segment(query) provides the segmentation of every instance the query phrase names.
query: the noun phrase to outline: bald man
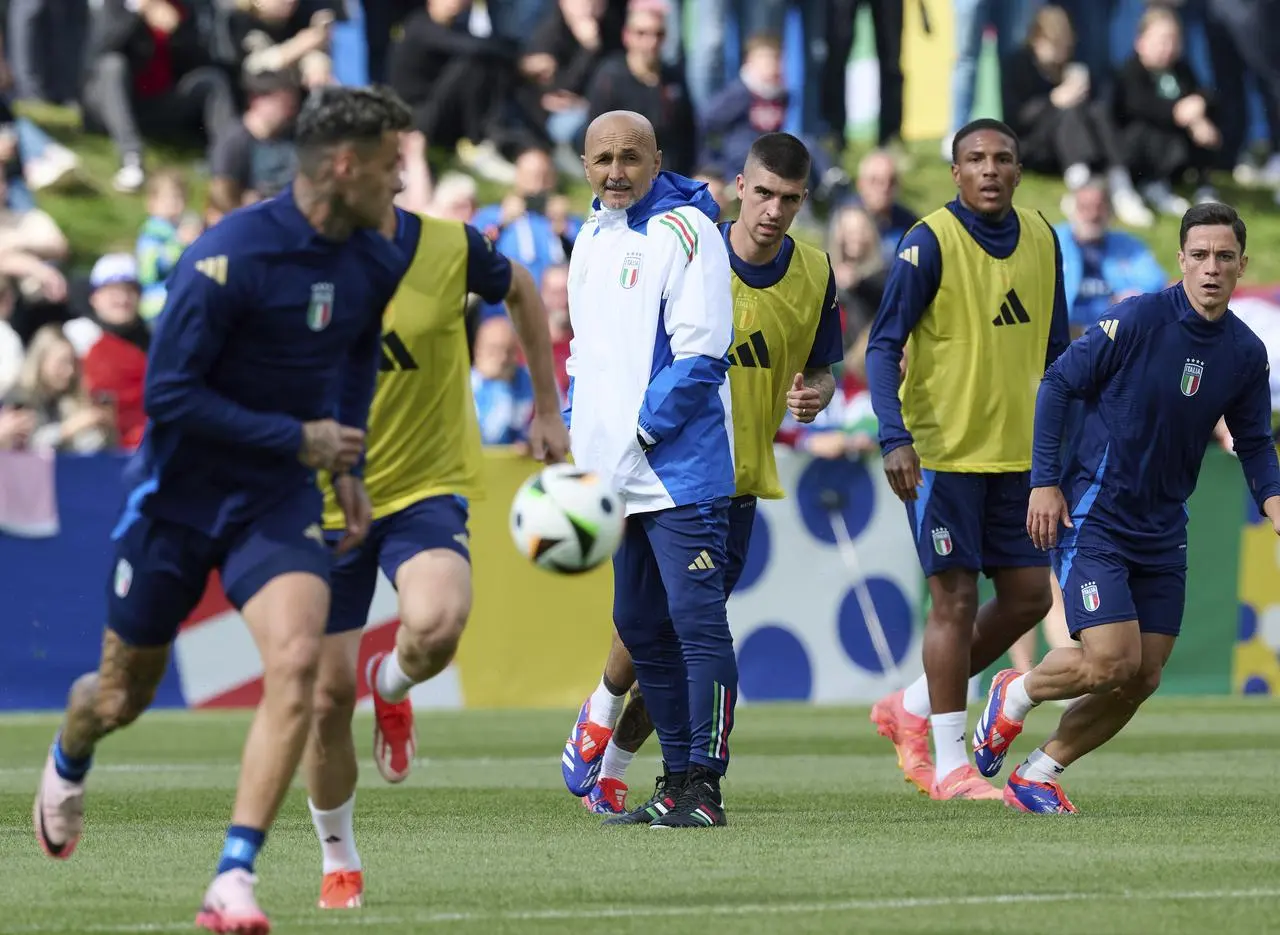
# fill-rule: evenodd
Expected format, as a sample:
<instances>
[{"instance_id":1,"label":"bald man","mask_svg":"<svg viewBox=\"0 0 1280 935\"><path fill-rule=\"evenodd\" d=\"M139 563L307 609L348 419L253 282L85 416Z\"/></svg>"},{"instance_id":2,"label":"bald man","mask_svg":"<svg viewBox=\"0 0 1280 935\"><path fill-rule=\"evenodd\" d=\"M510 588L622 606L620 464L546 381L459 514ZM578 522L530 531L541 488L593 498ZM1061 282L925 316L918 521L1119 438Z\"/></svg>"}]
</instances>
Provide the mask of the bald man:
<instances>
[{"instance_id":1,"label":"bald man","mask_svg":"<svg viewBox=\"0 0 1280 935\"><path fill-rule=\"evenodd\" d=\"M618 110L598 116L588 128L583 163L595 197L593 216L582 226L570 260L569 308L573 334L567 368L570 379L567 417L575 463L622 493L627 517L623 541L614 557L614 623L630 654L663 749L664 769L653 798L634 811L607 819L605 824L648 824L661 828L714 827L726 823L719 784L727 769L737 687L736 661L726 613L725 583L730 501L735 489L728 355L734 332L729 257L715 224L719 209L705 185L663 170L652 124L640 114ZM594 784L615 714L587 703L582 708L561 757L567 784L584 792ZM620 707L629 686L614 686L616 693L605 692Z\"/></svg>"},{"instance_id":2,"label":"bald man","mask_svg":"<svg viewBox=\"0 0 1280 935\"><path fill-rule=\"evenodd\" d=\"M851 201L864 208L876 223L886 263L891 265L896 255L896 247L899 240L919 220L915 214L896 200L899 190L898 166L892 154L884 150L872 150L863 157L859 164L855 181L857 196Z\"/></svg>"}]
</instances>

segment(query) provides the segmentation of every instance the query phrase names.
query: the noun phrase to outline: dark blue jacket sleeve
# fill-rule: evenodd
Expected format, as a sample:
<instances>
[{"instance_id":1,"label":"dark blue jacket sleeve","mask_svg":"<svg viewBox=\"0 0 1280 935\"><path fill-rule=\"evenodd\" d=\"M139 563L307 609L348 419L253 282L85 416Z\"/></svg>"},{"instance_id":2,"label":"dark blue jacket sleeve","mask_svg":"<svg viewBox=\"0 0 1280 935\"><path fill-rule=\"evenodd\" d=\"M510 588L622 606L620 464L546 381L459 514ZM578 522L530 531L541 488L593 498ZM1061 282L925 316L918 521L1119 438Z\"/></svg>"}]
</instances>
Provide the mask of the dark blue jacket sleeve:
<instances>
[{"instance_id":1,"label":"dark blue jacket sleeve","mask_svg":"<svg viewBox=\"0 0 1280 935\"><path fill-rule=\"evenodd\" d=\"M1133 316L1104 319L1091 327L1056 359L1046 372L1038 390L1034 421L1031 487L1056 486L1060 478L1059 455L1064 424L1071 398L1090 399L1095 397L1115 374L1139 339L1139 327Z\"/></svg>"},{"instance_id":2,"label":"dark blue jacket sleeve","mask_svg":"<svg viewBox=\"0 0 1280 935\"><path fill-rule=\"evenodd\" d=\"M828 282L823 306L813 342L806 364L806 369L817 369L830 366L843 360L844 353L842 329L840 319L840 309L833 272L829 269Z\"/></svg>"},{"instance_id":3,"label":"dark blue jacket sleeve","mask_svg":"<svg viewBox=\"0 0 1280 935\"><path fill-rule=\"evenodd\" d=\"M1047 370L1066 349L1070 342L1070 326L1063 268L1063 260L1061 246L1057 233L1051 228L1055 249L1055 288L1045 366Z\"/></svg>"},{"instance_id":4,"label":"dark blue jacket sleeve","mask_svg":"<svg viewBox=\"0 0 1280 935\"><path fill-rule=\"evenodd\" d=\"M512 271L509 259L497 250L492 241L470 225L464 225L468 249L466 279L467 290L478 295L487 302L494 304L502 302L510 292L512 276Z\"/></svg>"},{"instance_id":5,"label":"dark blue jacket sleeve","mask_svg":"<svg viewBox=\"0 0 1280 935\"><path fill-rule=\"evenodd\" d=\"M237 319L246 306L254 272L246 267L249 261L230 256L210 256L215 248L199 249L199 241L185 252L169 278L165 304L151 348L144 388L144 407L149 418L158 424L172 425L191 435L214 439L228 444L291 455L301 452L302 430L300 421L280 413L253 411L212 390L205 379L229 339L234 335ZM213 274L199 271L196 264L205 258L213 262Z\"/></svg>"},{"instance_id":6,"label":"dark blue jacket sleeve","mask_svg":"<svg viewBox=\"0 0 1280 935\"><path fill-rule=\"evenodd\" d=\"M901 362L907 339L936 295L941 282L942 260L937 238L928 226L922 223L912 228L898 244L899 252L893 263L876 317L871 326L866 356L866 367L873 408L879 424L881 451L886 454L913 441L903 422L899 392Z\"/></svg>"},{"instance_id":7,"label":"dark blue jacket sleeve","mask_svg":"<svg viewBox=\"0 0 1280 935\"><path fill-rule=\"evenodd\" d=\"M1269 368L1263 363L1245 383L1225 414L1226 424L1233 438L1235 451L1239 459L1249 490L1261 513L1263 504L1269 497L1280 495L1280 466L1271 431L1271 402L1269 384Z\"/></svg>"}]
</instances>

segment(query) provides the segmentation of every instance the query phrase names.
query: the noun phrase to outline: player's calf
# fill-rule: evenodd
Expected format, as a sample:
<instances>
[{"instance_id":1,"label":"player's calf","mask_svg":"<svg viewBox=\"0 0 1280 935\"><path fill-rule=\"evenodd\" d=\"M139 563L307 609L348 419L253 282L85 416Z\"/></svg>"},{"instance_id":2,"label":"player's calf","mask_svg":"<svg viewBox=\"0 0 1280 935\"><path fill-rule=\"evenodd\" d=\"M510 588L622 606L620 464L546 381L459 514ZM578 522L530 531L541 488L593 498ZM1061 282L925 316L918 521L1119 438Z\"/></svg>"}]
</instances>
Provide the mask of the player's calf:
<instances>
[{"instance_id":1,"label":"player's calf","mask_svg":"<svg viewBox=\"0 0 1280 935\"><path fill-rule=\"evenodd\" d=\"M83 829L85 781L97 742L110 733L130 724L151 704L167 664L168 647L130 647L113 631L106 631L99 671L81 676L71 688L65 720L50 749L33 807L33 828L43 852L56 859L68 859L74 852Z\"/></svg>"},{"instance_id":2,"label":"player's calf","mask_svg":"<svg viewBox=\"0 0 1280 935\"><path fill-rule=\"evenodd\" d=\"M354 821L355 796L358 768L352 732L352 721L357 699L357 670L361 632L354 630L328 635L324 641L315 691L312 723L305 760L309 811L321 845L323 860L323 874L319 904L322 909L358 908L362 904L363 884L362 865L355 844Z\"/></svg>"}]
</instances>

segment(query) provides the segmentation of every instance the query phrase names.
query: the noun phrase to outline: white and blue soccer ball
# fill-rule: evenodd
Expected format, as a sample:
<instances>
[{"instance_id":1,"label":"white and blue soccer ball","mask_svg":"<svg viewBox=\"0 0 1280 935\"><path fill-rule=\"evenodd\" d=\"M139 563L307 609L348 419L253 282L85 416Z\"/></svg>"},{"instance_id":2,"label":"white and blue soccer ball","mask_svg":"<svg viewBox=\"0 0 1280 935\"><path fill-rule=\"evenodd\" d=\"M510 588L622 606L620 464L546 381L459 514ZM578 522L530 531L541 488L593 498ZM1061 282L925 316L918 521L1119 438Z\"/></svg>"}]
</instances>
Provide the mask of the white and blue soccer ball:
<instances>
[{"instance_id":1,"label":"white and blue soccer ball","mask_svg":"<svg viewBox=\"0 0 1280 935\"><path fill-rule=\"evenodd\" d=\"M547 466L522 484L515 496L510 513L510 531L517 549L540 568L563 574L576 574L591 570L612 557L620 544L624 528L624 511L622 499L593 473L566 463Z\"/></svg>"}]
</instances>

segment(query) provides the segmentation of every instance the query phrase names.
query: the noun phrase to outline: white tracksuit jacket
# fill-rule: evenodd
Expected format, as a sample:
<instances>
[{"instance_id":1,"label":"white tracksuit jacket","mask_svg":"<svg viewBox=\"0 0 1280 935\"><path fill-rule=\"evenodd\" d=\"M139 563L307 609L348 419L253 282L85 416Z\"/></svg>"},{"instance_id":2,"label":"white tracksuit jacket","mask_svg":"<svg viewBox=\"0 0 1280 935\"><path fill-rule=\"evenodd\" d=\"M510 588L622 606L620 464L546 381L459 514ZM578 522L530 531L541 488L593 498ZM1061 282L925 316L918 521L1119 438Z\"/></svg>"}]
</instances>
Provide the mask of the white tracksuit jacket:
<instances>
[{"instance_id":1,"label":"white tracksuit jacket","mask_svg":"<svg viewBox=\"0 0 1280 935\"><path fill-rule=\"evenodd\" d=\"M729 257L714 221L719 212L705 185L662 171L648 194L629 210L597 208L577 236L570 261L569 308L573 334L567 366L570 383L566 412L575 463L598 474L624 496L628 516L732 495L735 488L732 421L727 356L734 333Z\"/></svg>"}]
</instances>

